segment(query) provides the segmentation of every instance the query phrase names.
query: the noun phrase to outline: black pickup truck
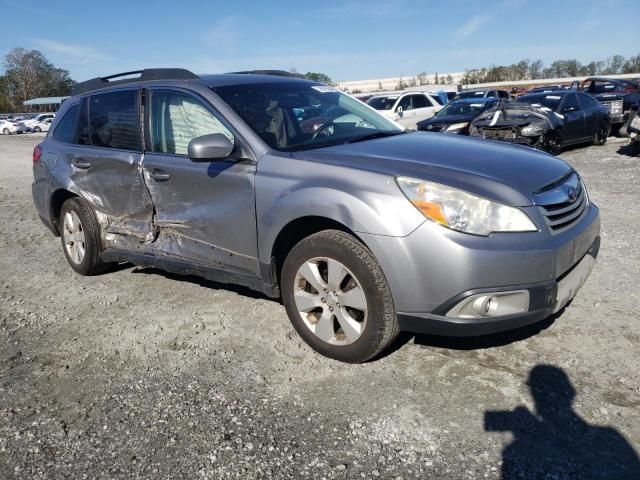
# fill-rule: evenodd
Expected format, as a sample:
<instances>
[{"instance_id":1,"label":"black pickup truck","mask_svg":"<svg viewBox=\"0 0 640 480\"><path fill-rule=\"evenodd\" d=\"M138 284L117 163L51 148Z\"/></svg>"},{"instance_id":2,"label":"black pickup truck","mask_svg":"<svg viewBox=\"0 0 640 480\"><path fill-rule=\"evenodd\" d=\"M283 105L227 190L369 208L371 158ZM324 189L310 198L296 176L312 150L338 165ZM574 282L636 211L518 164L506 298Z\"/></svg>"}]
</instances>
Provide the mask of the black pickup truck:
<instances>
[{"instance_id":1,"label":"black pickup truck","mask_svg":"<svg viewBox=\"0 0 640 480\"><path fill-rule=\"evenodd\" d=\"M640 104L640 84L630 80L608 78L606 77L590 77L582 82L581 90L594 96L600 103L609 107L610 115L610 122L613 129L618 130L621 135L627 135L626 124L630 110L637 109Z\"/></svg>"}]
</instances>

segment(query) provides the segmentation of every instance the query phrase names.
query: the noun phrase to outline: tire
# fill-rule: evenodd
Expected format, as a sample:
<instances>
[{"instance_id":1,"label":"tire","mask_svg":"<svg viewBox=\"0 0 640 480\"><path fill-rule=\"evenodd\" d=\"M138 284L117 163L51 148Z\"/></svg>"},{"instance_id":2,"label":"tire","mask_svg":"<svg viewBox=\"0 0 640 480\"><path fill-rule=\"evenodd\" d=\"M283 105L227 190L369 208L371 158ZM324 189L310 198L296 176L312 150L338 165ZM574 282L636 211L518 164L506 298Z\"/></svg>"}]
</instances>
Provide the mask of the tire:
<instances>
[{"instance_id":1,"label":"tire","mask_svg":"<svg viewBox=\"0 0 640 480\"><path fill-rule=\"evenodd\" d=\"M319 353L327 357L349 363L360 363L371 359L388 347L398 335L399 329L391 293L384 275L377 261L369 250L353 236L338 230L325 230L307 237L294 246L286 258L281 274L282 298L288 315L294 327L303 340ZM315 289L308 280L311 270L320 276L311 281L319 287ZM329 277L330 272L336 272L333 279Z\"/></svg>"},{"instance_id":2,"label":"tire","mask_svg":"<svg viewBox=\"0 0 640 480\"><path fill-rule=\"evenodd\" d=\"M71 267L78 273L85 276L95 275L107 271L113 264L103 262L100 257L101 245L99 225L95 214L91 206L83 199L75 197L66 200L62 207L59 222L63 251Z\"/></svg>"},{"instance_id":3,"label":"tire","mask_svg":"<svg viewBox=\"0 0 640 480\"><path fill-rule=\"evenodd\" d=\"M41 132L41 128L39 127L35 127L33 130L34 133L38 133Z\"/></svg>"},{"instance_id":4,"label":"tire","mask_svg":"<svg viewBox=\"0 0 640 480\"><path fill-rule=\"evenodd\" d=\"M536 148L544 151L553 155L559 154L562 150L562 141L560 136L558 132L554 131L549 131L542 135L538 141L535 146Z\"/></svg>"},{"instance_id":5,"label":"tire","mask_svg":"<svg viewBox=\"0 0 640 480\"><path fill-rule=\"evenodd\" d=\"M11 131L10 133L9 129L5 128L4 130L3 128L3 134L6 135L10 135Z\"/></svg>"},{"instance_id":6,"label":"tire","mask_svg":"<svg viewBox=\"0 0 640 480\"><path fill-rule=\"evenodd\" d=\"M607 138L609 134L610 128L607 124L604 123L599 126L597 131L594 137L593 144L599 146L605 145Z\"/></svg>"}]
</instances>

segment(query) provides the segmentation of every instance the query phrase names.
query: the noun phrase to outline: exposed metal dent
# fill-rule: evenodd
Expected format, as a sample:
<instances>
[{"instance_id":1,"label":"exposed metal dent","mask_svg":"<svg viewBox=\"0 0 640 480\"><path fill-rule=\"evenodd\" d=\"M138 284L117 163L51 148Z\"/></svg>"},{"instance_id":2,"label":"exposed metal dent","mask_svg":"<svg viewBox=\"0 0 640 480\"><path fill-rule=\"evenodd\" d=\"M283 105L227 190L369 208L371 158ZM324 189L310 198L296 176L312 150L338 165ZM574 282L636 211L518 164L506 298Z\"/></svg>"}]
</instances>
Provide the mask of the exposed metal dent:
<instances>
[{"instance_id":1,"label":"exposed metal dent","mask_svg":"<svg viewBox=\"0 0 640 480\"><path fill-rule=\"evenodd\" d=\"M136 241L132 243L148 243L153 241L155 237L154 232L147 229L146 223L137 222L130 219L110 216L101 211L96 208L95 211L101 231L101 236L105 246L113 242L116 236L126 236L131 237Z\"/></svg>"}]
</instances>

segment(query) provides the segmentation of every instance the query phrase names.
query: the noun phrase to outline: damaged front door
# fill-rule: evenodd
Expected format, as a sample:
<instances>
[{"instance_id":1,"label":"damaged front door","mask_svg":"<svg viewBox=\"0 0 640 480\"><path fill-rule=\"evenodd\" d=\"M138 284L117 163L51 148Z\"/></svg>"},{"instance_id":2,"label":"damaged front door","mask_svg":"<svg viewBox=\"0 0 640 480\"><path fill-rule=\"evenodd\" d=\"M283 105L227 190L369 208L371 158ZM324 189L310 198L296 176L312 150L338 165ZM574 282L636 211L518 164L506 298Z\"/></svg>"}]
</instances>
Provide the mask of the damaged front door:
<instances>
[{"instance_id":1,"label":"damaged front door","mask_svg":"<svg viewBox=\"0 0 640 480\"><path fill-rule=\"evenodd\" d=\"M141 172L142 151L140 125L139 89L127 89L105 93L95 94L83 99L80 105L79 124L76 146L69 153L70 157L71 178L79 194L93 204L105 233L123 235L137 241L148 241L153 239L152 218L153 209L150 196L144 183Z\"/></svg>"},{"instance_id":2,"label":"damaged front door","mask_svg":"<svg viewBox=\"0 0 640 480\"><path fill-rule=\"evenodd\" d=\"M143 164L145 178L155 209L154 223L160 232L155 246L165 253L236 273L254 275L258 273L254 187L255 163L237 155L240 145L230 126L213 109L206 101L186 92L163 88L148 90L147 127L148 141ZM235 144L235 154L224 160L203 161L190 159L187 154L188 143L194 138L213 133L223 134Z\"/></svg>"}]
</instances>

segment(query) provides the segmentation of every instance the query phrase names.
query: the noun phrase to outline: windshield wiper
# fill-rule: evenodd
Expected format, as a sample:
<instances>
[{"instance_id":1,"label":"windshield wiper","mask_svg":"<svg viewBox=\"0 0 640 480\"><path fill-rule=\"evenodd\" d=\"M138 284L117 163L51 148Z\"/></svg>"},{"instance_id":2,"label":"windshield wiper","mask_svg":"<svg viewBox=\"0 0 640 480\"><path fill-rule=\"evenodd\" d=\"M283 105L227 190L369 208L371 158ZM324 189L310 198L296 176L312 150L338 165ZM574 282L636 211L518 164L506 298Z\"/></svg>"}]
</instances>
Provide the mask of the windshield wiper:
<instances>
[{"instance_id":1,"label":"windshield wiper","mask_svg":"<svg viewBox=\"0 0 640 480\"><path fill-rule=\"evenodd\" d=\"M379 131L344 141L343 143L346 144L354 143L368 140L387 137L394 136L407 133L406 131Z\"/></svg>"}]
</instances>

